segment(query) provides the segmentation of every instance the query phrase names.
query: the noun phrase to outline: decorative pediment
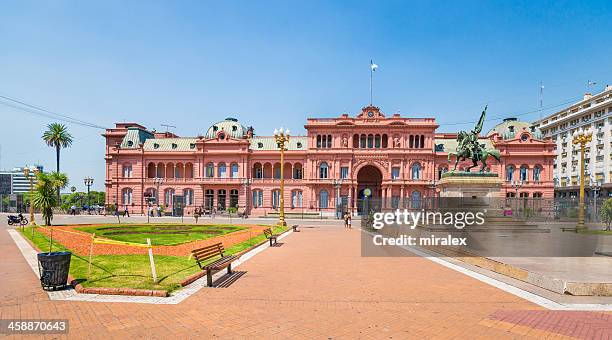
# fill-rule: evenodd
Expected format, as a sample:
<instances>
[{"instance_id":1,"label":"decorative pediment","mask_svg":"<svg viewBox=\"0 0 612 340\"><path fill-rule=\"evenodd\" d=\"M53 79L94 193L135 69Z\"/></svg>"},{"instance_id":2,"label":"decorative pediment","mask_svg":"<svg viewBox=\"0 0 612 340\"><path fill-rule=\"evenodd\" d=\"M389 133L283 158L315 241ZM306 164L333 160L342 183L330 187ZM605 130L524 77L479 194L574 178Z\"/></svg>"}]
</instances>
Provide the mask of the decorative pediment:
<instances>
[{"instance_id":1,"label":"decorative pediment","mask_svg":"<svg viewBox=\"0 0 612 340\"><path fill-rule=\"evenodd\" d=\"M370 105L363 108L362 109L361 113L357 115L357 118L366 119L374 119L385 118L385 116L380 110L378 107Z\"/></svg>"}]
</instances>

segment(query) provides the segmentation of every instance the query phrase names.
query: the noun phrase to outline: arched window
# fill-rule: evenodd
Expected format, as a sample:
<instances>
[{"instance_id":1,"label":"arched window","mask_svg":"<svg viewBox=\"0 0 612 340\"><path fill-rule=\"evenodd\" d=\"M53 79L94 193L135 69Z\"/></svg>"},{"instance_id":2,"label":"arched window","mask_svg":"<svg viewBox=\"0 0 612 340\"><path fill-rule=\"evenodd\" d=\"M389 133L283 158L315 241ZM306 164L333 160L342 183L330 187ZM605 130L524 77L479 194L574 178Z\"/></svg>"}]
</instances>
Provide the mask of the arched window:
<instances>
[{"instance_id":1,"label":"arched window","mask_svg":"<svg viewBox=\"0 0 612 340\"><path fill-rule=\"evenodd\" d=\"M528 168L526 165L522 165L520 168L520 181L525 182L529 181L528 180Z\"/></svg>"},{"instance_id":2,"label":"arched window","mask_svg":"<svg viewBox=\"0 0 612 340\"><path fill-rule=\"evenodd\" d=\"M185 168L185 178L193 178L193 164L191 163L186 163Z\"/></svg>"},{"instance_id":3,"label":"arched window","mask_svg":"<svg viewBox=\"0 0 612 340\"><path fill-rule=\"evenodd\" d=\"M411 195L411 205L413 209L420 209L421 203L421 193L418 191L413 191Z\"/></svg>"},{"instance_id":4,"label":"arched window","mask_svg":"<svg viewBox=\"0 0 612 340\"><path fill-rule=\"evenodd\" d=\"M539 182L541 179L542 167L538 165L534 167L533 172L533 179L535 182Z\"/></svg>"},{"instance_id":5,"label":"arched window","mask_svg":"<svg viewBox=\"0 0 612 340\"><path fill-rule=\"evenodd\" d=\"M317 135L316 140L317 149L318 148L322 148L322 137L321 135Z\"/></svg>"},{"instance_id":6,"label":"arched window","mask_svg":"<svg viewBox=\"0 0 612 340\"><path fill-rule=\"evenodd\" d=\"M353 139L353 148L359 148L359 136L358 134L354 134Z\"/></svg>"},{"instance_id":7,"label":"arched window","mask_svg":"<svg viewBox=\"0 0 612 340\"><path fill-rule=\"evenodd\" d=\"M302 207L303 195L302 191L300 190L296 190L292 191L291 203L291 207L294 208L298 208Z\"/></svg>"},{"instance_id":8,"label":"arched window","mask_svg":"<svg viewBox=\"0 0 612 340\"><path fill-rule=\"evenodd\" d=\"M328 208L328 200L329 196L327 191L325 190L321 190L319 194L319 207L322 208Z\"/></svg>"},{"instance_id":9,"label":"arched window","mask_svg":"<svg viewBox=\"0 0 612 340\"><path fill-rule=\"evenodd\" d=\"M414 148L414 135L410 135L409 138L409 148Z\"/></svg>"},{"instance_id":10,"label":"arched window","mask_svg":"<svg viewBox=\"0 0 612 340\"><path fill-rule=\"evenodd\" d=\"M439 167L438 170L438 179L441 179L442 178L442 174L446 173L447 171L448 173L448 168L446 167Z\"/></svg>"},{"instance_id":11,"label":"arched window","mask_svg":"<svg viewBox=\"0 0 612 340\"><path fill-rule=\"evenodd\" d=\"M378 133L377 135L376 133L374 143L375 148L380 148L381 146L381 137Z\"/></svg>"},{"instance_id":12,"label":"arched window","mask_svg":"<svg viewBox=\"0 0 612 340\"><path fill-rule=\"evenodd\" d=\"M156 173L156 177L159 178L165 178L165 166L163 163L159 163L157 164Z\"/></svg>"},{"instance_id":13,"label":"arched window","mask_svg":"<svg viewBox=\"0 0 612 340\"><path fill-rule=\"evenodd\" d=\"M420 138L420 148L425 148L424 135L421 135Z\"/></svg>"},{"instance_id":14,"label":"arched window","mask_svg":"<svg viewBox=\"0 0 612 340\"><path fill-rule=\"evenodd\" d=\"M127 205L128 205L132 204L133 192L131 188L126 188L122 189L122 204Z\"/></svg>"},{"instance_id":15,"label":"arched window","mask_svg":"<svg viewBox=\"0 0 612 340\"><path fill-rule=\"evenodd\" d=\"M374 146L374 136L371 134L370 133L367 137L367 148L373 148Z\"/></svg>"},{"instance_id":16,"label":"arched window","mask_svg":"<svg viewBox=\"0 0 612 340\"><path fill-rule=\"evenodd\" d=\"M411 168L411 178L414 180L418 180L420 179L421 169L421 165L418 163L414 163Z\"/></svg>"},{"instance_id":17,"label":"arched window","mask_svg":"<svg viewBox=\"0 0 612 340\"><path fill-rule=\"evenodd\" d=\"M122 167L122 171L124 179L125 178L131 178L132 176L132 165L130 164L124 164Z\"/></svg>"},{"instance_id":18,"label":"arched window","mask_svg":"<svg viewBox=\"0 0 612 340\"><path fill-rule=\"evenodd\" d=\"M533 195L534 198L542 198L543 196L542 192L534 192Z\"/></svg>"},{"instance_id":19,"label":"arched window","mask_svg":"<svg viewBox=\"0 0 612 340\"><path fill-rule=\"evenodd\" d=\"M175 190L171 188L167 188L169 189L166 189L164 193L165 193L164 198L165 196L165 200L164 202L166 206L172 205L172 202L175 194Z\"/></svg>"},{"instance_id":20,"label":"arched window","mask_svg":"<svg viewBox=\"0 0 612 340\"><path fill-rule=\"evenodd\" d=\"M212 189L206 189L205 192L205 208L209 210L212 210L214 206L214 190Z\"/></svg>"},{"instance_id":21,"label":"arched window","mask_svg":"<svg viewBox=\"0 0 612 340\"><path fill-rule=\"evenodd\" d=\"M147 167L147 177L150 178L154 178L156 177L156 173L155 164L153 163L149 163Z\"/></svg>"},{"instance_id":22,"label":"arched window","mask_svg":"<svg viewBox=\"0 0 612 340\"><path fill-rule=\"evenodd\" d=\"M253 170L254 176L254 178L260 179L263 178L263 168L261 163L255 163L253 167L254 167L254 172Z\"/></svg>"},{"instance_id":23,"label":"arched window","mask_svg":"<svg viewBox=\"0 0 612 340\"><path fill-rule=\"evenodd\" d=\"M231 172L230 174L231 178L238 178L239 176L239 172L238 174L239 168L237 163L233 163L232 165L231 163Z\"/></svg>"},{"instance_id":24,"label":"arched window","mask_svg":"<svg viewBox=\"0 0 612 340\"><path fill-rule=\"evenodd\" d=\"M280 204L280 190L276 189L275 189L273 190L272 191L272 208L277 210Z\"/></svg>"},{"instance_id":25,"label":"arched window","mask_svg":"<svg viewBox=\"0 0 612 340\"><path fill-rule=\"evenodd\" d=\"M147 188L145 191L144 196L145 198L145 202L149 204L157 204L157 192L155 188Z\"/></svg>"},{"instance_id":26,"label":"arched window","mask_svg":"<svg viewBox=\"0 0 612 340\"><path fill-rule=\"evenodd\" d=\"M382 137L382 148L387 148L388 146L388 138L387 134L383 134Z\"/></svg>"},{"instance_id":27,"label":"arched window","mask_svg":"<svg viewBox=\"0 0 612 340\"><path fill-rule=\"evenodd\" d=\"M230 207L235 208L239 207L238 206L239 195L237 189L234 189L230 190Z\"/></svg>"},{"instance_id":28,"label":"arched window","mask_svg":"<svg viewBox=\"0 0 612 340\"><path fill-rule=\"evenodd\" d=\"M415 135L414 138L414 148L420 148L420 142L419 135Z\"/></svg>"},{"instance_id":29,"label":"arched window","mask_svg":"<svg viewBox=\"0 0 612 340\"><path fill-rule=\"evenodd\" d=\"M227 176L227 168L225 163L219 163L218 168L218 177L221 178L226 178Z\"/></svg>"},{"instance_id":30,"label":"arched window","mask_svg":"<svg viewBox=\"0 0 612 340\"><path fill-rule=\"evenodd\" d=\"M263 207L263 191L261 190L253 190L252 193L252 202L253 208Z\"/></svg>"},{"instance_id":31,"label":"arched window","mask_svg":"<svg viewBox=\"0 0 612 340\"><path fill-rule=\"evenodd\" d=\"M206 168L205 177L210 178L214 177L214 165L211 161L210 163L207 163Z\"/></svg>"},{"instance_id":32,"label":"arched window","mask_svg":"<svg viewBox=\"0 0 612 340\"><path fill-rule=\"evenodd\" d=\"M322 162L319 167L319 178L323 179L327 179L328 177L328 165L326 162Z\"/></svg>"},{"instance_id":33,"label":"arched window","mask_svg":"<svg viewBox=\"0 0 612 340\"><path fill-rule=\"evenodd\" d=\"M514 170L515 170L514 166L510 165L506 167L506 181L508 182L512 182L514 179Z\"/></svg>"},{"instance_id":34,"label":"arched window","mask_svg":"<svg viewBox=\"0 0 612 340\"><path fill-rule=\"evenodd\" d=\"M189 206L194 204L194 194L193 189L189 189L189 188L183 190L183 193L185 205Z\"/></svg>"},{"instance_id":35,"label":"arched window","mask_svg":"<svg viewBox=\"0 0 612 340\"><path fill-rule=\"evenodd\" d=\"M217 192L217 210L220 211L225 211L226 207L226 205L227 193L225 189L219 189Z\"/></svg>"},{"instance_id":36,"label":"arched window","mask_svg":"<svg viewBox=\"0 0 612 340\"><path fill-rule=\"evenodd\" d=\"M302 179L303 177L303 169L301 163L296 163L293 168L293 179Z\"/></svg>"},{"instance_id":37,"label":"arched window","mask_svg":"<svg viewBox=\"0 0 612 340\"><path fill-rule=\"evenodd\" d=\"M360 148L366 148L366 136L365 134L361 134L360 137Z\"/></svg>"},{"instance_id":38,"label":"arched window","mask_svg":"<svg viewBox=\"0 0 612 340\"><path fill-rule=\"evenodd\" d=\"M279 163L275 163L274 166L274 178L276 179L280 179L281 177L281 164Z\"/></svg>"}]
</instances>

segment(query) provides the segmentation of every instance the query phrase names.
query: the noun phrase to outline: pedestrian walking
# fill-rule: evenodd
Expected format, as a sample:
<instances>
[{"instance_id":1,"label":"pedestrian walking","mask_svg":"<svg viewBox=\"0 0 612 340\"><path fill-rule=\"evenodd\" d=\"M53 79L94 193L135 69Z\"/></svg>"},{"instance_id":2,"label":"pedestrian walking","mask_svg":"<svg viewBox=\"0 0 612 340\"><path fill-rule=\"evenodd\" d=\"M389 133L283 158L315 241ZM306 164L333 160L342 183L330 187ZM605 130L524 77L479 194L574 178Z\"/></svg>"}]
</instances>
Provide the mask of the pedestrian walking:
<instances>
[{"instance_id":1,"label":"pedestrian walking","mask_svg":"<svg viewBox=\"0 0 612 340\"><path fill-rule=\"evenodd\" d=\"M130 217L127 203L124 207L124 211L123 216L126 217L124 216Z\"/></svg>"},{"instance_id":2,"label":"pedestrian walking","mask_svg":"<svg viewBox=\"0 0 612 340\"><path fill-rule=\"evenodd\" d=\"M348 229L352 229L352 218L350 213L348 211L347 214L347 223Z\"/></svg>"},{"instance_id":3,"label":"pedestrian walking","mask_svg":"<svg viewBox=\"0 0 612 340\"><path fill-rule=\"evenodd\" d=\"M71 215L76 215L76 206L74 205L72 205L70 209L71 209L70 212Z\"/></svg>"},{"instance_id":4,"label":"pedestrian walking","mask_svg":"<svg viewBox=\"0 0 612 340\"><path fill-rule=\"evenodd\" d=\"M349 227L349 217L348 213L345 212L343 216L344 223L344 227L347 228Z\"/></svg>"},{"instance_id":5,"label":"pedestrian walking","mask_svg":"<svg viewBox=\"0 0 612 340\"><path fill-rule=\"evenodd\" d=\"M161 217L161 208L158 204L157 209L158 218L159 217Z\"/></svg>"}]
</instances>

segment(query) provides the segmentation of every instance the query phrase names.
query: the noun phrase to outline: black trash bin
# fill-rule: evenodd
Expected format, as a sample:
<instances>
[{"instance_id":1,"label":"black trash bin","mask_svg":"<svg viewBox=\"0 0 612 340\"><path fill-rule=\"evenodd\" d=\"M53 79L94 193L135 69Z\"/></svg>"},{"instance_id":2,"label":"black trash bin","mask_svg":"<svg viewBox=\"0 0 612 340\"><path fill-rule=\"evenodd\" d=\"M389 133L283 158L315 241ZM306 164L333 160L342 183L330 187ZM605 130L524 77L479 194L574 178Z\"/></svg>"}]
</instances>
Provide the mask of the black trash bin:
<instances>
[{"instance_id":1,"label":"black trash bin","mask_svg":"<svg viewBox=\"0 0 612 340\"><path fill-rule=\"evenodd\" d=\"M41 253L37 254L41 284L44 289L51 289L55 290L58 288L62 288L67 285L71 256L71 252L50 252L46 253Z\"/></svg>"}]
</instances>

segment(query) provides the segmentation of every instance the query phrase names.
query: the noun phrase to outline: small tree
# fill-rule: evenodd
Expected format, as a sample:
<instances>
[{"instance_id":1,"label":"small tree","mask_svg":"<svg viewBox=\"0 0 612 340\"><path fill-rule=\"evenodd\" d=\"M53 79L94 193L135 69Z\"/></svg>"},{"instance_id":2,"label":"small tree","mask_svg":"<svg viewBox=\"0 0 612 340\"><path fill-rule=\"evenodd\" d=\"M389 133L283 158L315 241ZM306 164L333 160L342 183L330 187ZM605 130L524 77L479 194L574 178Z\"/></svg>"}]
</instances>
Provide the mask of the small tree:
<instances>
[{"instance_id":1,"label":"small tree","mask_svg":"<svg viewBox=\"0 0 612 340\"><path fill-rule=\"evenodd\" d=\"M602 205L600 212L600 215L602 222L606 224L606 231L610 231L611 230L612 220L612 198L607 198Z\"/></svg>"},{"instance_id":2,"label":"small tree","mask_svg":"<svg viewBox=\"0 0 612 340\"><path fill-rule=\"evenodd\" d=\"M65 174L56 172L50 173L45 173L41 172L37 174L37 182L33 194L32 202L41 212L46 226L50 226L53 218L53 208L57 206L59 202L56 193L59 190L65 188L68 182L68 178ZM50 247L49 251L51 251L53 239L53 230L51 227L50 242Z\"/></svg>"}]
</instances>

